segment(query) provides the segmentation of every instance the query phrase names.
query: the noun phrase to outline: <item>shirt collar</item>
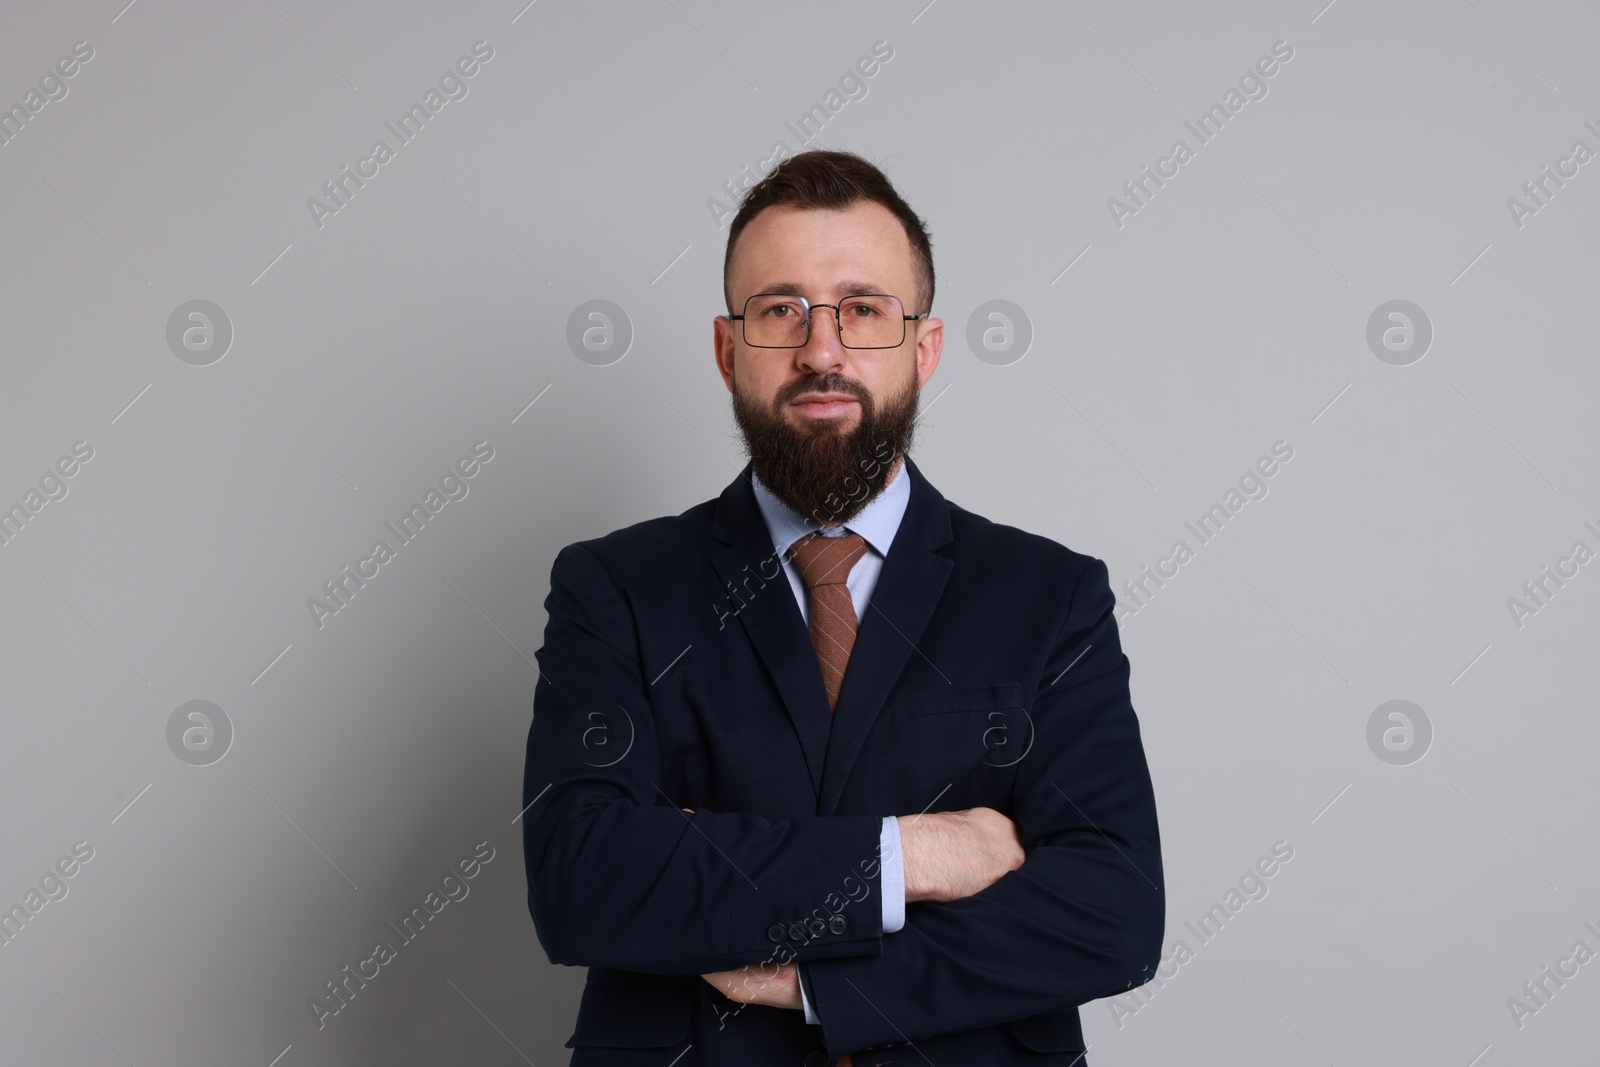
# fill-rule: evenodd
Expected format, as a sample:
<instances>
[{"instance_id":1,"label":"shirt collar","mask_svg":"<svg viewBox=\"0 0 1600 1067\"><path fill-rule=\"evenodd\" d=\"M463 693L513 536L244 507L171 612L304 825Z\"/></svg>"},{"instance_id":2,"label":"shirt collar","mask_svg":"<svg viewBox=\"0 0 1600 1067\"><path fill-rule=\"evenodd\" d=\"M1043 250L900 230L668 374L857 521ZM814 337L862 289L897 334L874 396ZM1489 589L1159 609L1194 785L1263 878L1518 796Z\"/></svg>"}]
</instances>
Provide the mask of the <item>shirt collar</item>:
<instances>
[{"instance_id":1,"label":"shirt collar","mask_svg":"<svg viewBox=\"0 0 1600 1067\"><path fill-rule=\"evenodd\" d=\"M845 530L859 535L882 556L886 556L908 505L910 494L910 478L904 460L891 481L855 516L843 524ZM783 557L791 545L809 532L821 529L821 524L815 520L804 518L771 492L752 470L751 479L757 502L779 556Z\"/></svg>"}]
</instances>

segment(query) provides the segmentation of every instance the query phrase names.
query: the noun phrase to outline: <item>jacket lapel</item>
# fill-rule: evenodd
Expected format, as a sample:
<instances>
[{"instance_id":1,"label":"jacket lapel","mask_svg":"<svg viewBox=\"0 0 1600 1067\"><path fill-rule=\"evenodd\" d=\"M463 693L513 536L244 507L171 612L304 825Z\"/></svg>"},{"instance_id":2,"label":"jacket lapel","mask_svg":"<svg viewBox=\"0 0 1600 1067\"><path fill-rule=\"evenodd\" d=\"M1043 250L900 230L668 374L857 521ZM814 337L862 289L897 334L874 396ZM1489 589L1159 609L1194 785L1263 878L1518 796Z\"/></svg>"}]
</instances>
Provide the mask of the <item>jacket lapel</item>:
<instances>
[{"instance_id":1,"label":"jacket lapel","mask_svg":"<svg viewBox=\"0 0 1600 1067\"><path fill-rule=\"evenodd\" d=\"M717 612L736 612L738 626L742 626L779 693L790 724L800 743L814 790L820 794L830 726L830 713L816 652L758 506L750 480L750 464L720 495L712 528L711 562L718 577L713 603ZM731 619L723 619L726 626L735 625Z\"/></svg>"},{"instance_id":2,"label":"jacket lapel","mask_svg":"<svg viewBox=\"0 0 1600 1067\"><path fill-rule=\"evenodd\" d=\"M937 550L952 540L948 509L944 499L907 456L902 474L912 477L910 499L860 623L826 744L819 814L834 815L856 759L892 687L912 656L942 595L955 563ZM805 642L825 712L826 700L808 633Z\"/></svg>"}]
</instances>

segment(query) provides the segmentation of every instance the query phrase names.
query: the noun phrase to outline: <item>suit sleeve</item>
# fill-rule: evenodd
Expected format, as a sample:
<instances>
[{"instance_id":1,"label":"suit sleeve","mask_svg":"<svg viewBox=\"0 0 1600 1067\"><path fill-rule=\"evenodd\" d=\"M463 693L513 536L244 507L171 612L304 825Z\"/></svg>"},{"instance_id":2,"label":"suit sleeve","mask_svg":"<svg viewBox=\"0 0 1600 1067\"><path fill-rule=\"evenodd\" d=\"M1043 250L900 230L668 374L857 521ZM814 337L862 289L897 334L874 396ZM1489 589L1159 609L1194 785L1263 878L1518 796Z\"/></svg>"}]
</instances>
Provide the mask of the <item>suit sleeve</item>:
<instances>
[{"instance_id":1,"label":"suit sleeve","mask_svg":"<svg viewBox=\"0 0 1600 1067\"><path fill-rule=\"evenodd\" d=\"M1157 966L1164 927L1164 895L1155 802L1128 686L1129 666L1118 639L1106 566L1091 559L1077 581L1064 624L1055 639L1030 712L1035 742L1018 766L1011 812L1026 852L1024 863L975 895L948 903L909 903L905 928L884 940L881 954L868 958L807 961L801 966L830 1061L849 1052L1058 1011L1143 984Z\"/></svg>"},{"instance_id":2,"label":"suit sleeve","mask_svg":"<svg viewBox=\"0 0 1600 1067\"><path fill-rule=\"evenodd\" d=\"M881 915L882 929L885 934L896 932L904 926L905 895L903 857L900 851L900 833L896 817L891 816L883 818L879 845L881 860ZM808 1024L819 1025L820 1021L812 1006L804 967L797 967L800 977L799 983L805 1020Z\"/></svg>"},{"instance_id":3,"label":"suit sleeve","mask_svg":"<svg viewBox=\"0 0 1600 1067\"><path fill-rule=\"evenodd\" d=\"M559 554L552 569L545 642L536 654L539 670L526 753L522 819L529 906L539 940L552 963L678 975L699 974L769 961L778 963L878 953L883 939L880 908L846 903L878 892L880 816L766 818L746 813L685 812L661 790L661 759L652 707L635 637L635 621L626 597L595 556L581 545L570 545Z\"/></svg>"}]
</instances>

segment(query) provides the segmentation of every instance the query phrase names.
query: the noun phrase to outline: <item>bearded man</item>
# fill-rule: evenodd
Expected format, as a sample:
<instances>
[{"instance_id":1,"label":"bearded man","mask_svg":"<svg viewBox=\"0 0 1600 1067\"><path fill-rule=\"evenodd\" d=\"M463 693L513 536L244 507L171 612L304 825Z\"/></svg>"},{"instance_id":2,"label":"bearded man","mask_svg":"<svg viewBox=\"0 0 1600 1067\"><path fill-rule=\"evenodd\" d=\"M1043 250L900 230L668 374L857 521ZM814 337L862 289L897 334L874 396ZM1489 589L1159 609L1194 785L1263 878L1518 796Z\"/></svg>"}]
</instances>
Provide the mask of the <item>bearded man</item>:
<instances>
[{"instance_id":1,"label":"bearded man","mask_svg":"<svg viewBox=\"0 0 1600 1067\"><path fill-rule=\"evenodd\" d=\"M876 166L850 153L817 150L787 159L748 193L730 227L713 349L750 461L720 496L682 512L567 546L554 560L527 753L523 825L529 904L541 946L553 963L589 968L573 1037L571 1067L944 1064L1085 1066L1078 1005L1148 982L1159 961L1165 902L1155 804L1104 563L1045 538L977 516L942 497L909 457L920 392L940 362L944 325L930 314L936 280L926 227Z\"/></svg>"}]
</instances>

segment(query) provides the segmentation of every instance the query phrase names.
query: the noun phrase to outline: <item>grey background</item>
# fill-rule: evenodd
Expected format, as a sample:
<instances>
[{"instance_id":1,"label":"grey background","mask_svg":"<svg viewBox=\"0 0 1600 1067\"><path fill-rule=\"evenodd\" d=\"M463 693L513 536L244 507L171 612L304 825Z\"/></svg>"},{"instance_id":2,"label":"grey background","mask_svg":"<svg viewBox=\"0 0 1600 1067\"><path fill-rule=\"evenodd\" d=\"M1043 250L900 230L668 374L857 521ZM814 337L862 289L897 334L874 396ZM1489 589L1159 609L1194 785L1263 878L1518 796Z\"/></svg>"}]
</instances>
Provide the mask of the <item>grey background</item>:
<instances>
[{"instance_id":1,"label":"grey background","mask_svg":"<svg viewBox=\"0 0 1600 1067\"><path fill-rule=\"evenodd\" d=\"M0 505L11 506L80 439L95 456L1 549L0 904L13 905L80 839L95 855L0 953L0 1025L9 1063L562 1064L584 972L548 966L533 936L515 824L549 566L561 545L714 497L743 463L710 345L726 233L706 203L761 160L878 40L894 53L817 138L877 160L932 227L947 343L913 455L940 491L966 508L1106 559L1116 586L1154 562L1278 440L1295 455L1122 629L1163 823L1171 944L1186 939L1196 955L1148 999L1084 1007L1092 1063L1591 1064L1600 972L1591 962L1520 1028L1505 1003L1600 923L1594 662L1600 563L1590 563L1519 628L1505 602L1600 523L1594 408L1600 162L1590 162L1519 228L1505 202L1600 123L1597 5L1473 0L1307 3L737 5L694 1L383 4L113 2L15 6L0 15L0 103L14 104L80 39L95 55L0 153L4 217ZM497 850L470 888L320 1033L306 1002L482 840ZM480 439L496 450L469 488L320 630L305 606ZM480 39L495 52L453 100L320 230L306 205ZM1121 229L1106 204L1281 39L1295 56ZM1423 307L1435 333L1424 359L1395 367L1367 348L1367 318L1395 298ZM568 316L594 298L623 307L634 331L626 358L598 367L567 348ZM192 367L167 347L168 316L196 298L222 307L235 336L219 362ZM191 699L222 707L235 734L225 759L195 767L168 749L168 718ZM1425 759L1395 766L1368 749L1368 717L1399 698L1423 708L1434 732ZM968 318L996 298L1024 308L1034 335L1025 357L1000 366L967 347ZM1186 931L1278 840L1295 858L1203 948Z\"/></svg>"}]
</instances>

